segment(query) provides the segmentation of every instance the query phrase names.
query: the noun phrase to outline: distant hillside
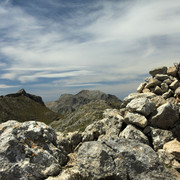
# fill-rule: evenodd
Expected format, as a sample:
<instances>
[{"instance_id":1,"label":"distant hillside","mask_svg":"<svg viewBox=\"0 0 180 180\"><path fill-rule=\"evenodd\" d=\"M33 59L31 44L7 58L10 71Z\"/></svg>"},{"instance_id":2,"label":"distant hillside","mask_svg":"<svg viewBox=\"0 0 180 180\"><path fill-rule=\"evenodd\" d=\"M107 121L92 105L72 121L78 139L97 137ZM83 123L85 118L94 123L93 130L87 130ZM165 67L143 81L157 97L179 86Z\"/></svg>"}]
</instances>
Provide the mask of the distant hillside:
<instances>
[{"instance_id":1,"label":"distant hillside","mask_svg":"<svg viewBox=\"0 0 180 180\"><path fill-rule=\"evenodd\" d=\"M57 119L59 116L58 114L53 112L46 107L45 108L44 102L43 102L41 97L29 94L23 89L17 92L17 93L5 95L6 96L0 96L0 123L4 122L11 119L20 121L21 122L32 120L45 122L47 124L51 123L52 121Z\"/></svg>"},{"instance_id":2,"label":"distant hillside","mask_svg":"<svg viewBox=\"0 0 180 180\"><path fill-rule=\"evenodd\" d=\"M46 103L46 106L53 111L58 113L62 115L62 117L58 121L54 121L51 125L52 127L58 131L69 131L80 130L84 130L85 127L93 122L98 120L102 118L103 111L108 108L120 108L121 104L121 100L119 100L116 96L108 94L106 94L100 91L94 90L91 91L87 90L83 90L78 93L78 94L74 95L70 94L62 94L58 101L50 102Z\"/></svg>"}]
</instances>

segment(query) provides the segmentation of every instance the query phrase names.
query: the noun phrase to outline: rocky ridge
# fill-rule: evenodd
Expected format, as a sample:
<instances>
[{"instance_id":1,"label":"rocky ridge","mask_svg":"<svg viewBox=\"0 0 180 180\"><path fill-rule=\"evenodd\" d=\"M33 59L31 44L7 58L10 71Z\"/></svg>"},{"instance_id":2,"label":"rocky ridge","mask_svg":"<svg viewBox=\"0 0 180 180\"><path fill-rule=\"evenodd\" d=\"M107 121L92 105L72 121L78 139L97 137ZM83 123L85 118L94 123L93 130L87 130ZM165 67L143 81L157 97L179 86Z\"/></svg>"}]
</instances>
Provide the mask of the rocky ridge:
<instances>
[{"instance_id":1,"label":"rocky ridge","mask_svg":"<svg viewBox=\"0 0 180 180\"><path fill-rule=\"evenodd\" d=\"M48 124L55 120L59 118L59 116L58 114L53 112L46 107L41 97L27 93L26 92L24 89L22 89L16 93L10 94L4 96L0 96L0 123L3 122L10 120L8 119L13 119L18 121L21 122L33 120L45 122L47 124Z\"/></svg>"},{"instance_id":2,"label":"rocky ridge","mask_svg":"<svg viewBox=\"0 0 180 180\"><path fill-rule=\"evenodd\" d=\"M50 109L57 113L61 114L61 118L57 121L53 121L50 125L57 131L61 131L66 132L79 130L83 131L87 125L91 124L95 121L102 119L104 110L110 108L120 108L121 104L121 100L120 100L115 96L108 94L106 94L100 91L94 90L83 90L76 94L77 95L65 94L61 95L61 96L58 101L45 103L47 104L45 105Z\"/></svg>"},{"instance_id":3,"label":"rocky ridge","mask_svg":"<svg viewBox=\"0 0 180 180\"><path fill-rule=\"evenodd\" d=\"M180 123L179 111L180 107L178 90L179 86L173 89L170 82L167 88L167 92L171 90L173 94L169 96L160 95L153 91L159 87L162 89L161 84L168 79L172 79L179 82L178 70L175 65L169 69L176 69L176 73L167 74L169 68L159 68L149 71L152 75L151 79L155 79L155 76L161 77L161 83L153 87L145 87L151 91L144 92L145 85L141 92L133 93L124 99L119 109L106 109L103 114L103 118L92 123L86 127L84 131L77 131L65 133L61 132L57 132L43 123L30 121L32 122L19 123L15 121L11 121L1 124L0 129L0 135L1 149L0 155L2 167L0 170L0 176L1 178L8 174L9 178L13 176L20 180L24 178L22 174L26 174L27 179L65 180L85 180L89 179L96 180L100 179L145 180L171 180L180 179ZM166 79L162 80L162 76L167 75ZM50 164L45 162L50 157Z\"/></svg>"}]
</instances>

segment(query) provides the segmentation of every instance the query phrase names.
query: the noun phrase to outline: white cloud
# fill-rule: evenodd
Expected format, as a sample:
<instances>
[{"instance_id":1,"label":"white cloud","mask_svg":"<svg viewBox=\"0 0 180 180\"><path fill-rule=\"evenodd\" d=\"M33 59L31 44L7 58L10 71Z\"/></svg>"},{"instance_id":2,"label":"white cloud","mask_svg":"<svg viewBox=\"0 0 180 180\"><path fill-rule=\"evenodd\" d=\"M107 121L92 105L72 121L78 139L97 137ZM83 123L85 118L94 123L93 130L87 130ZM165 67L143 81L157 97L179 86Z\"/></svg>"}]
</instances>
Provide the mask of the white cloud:
<instances>
[{"instance_id":1,"label":"white cloud","mask_svg":"<svg viewBox=\"0 0 180 180\"><path fill-rule=\"evenodd\" d=\"M68 79L52 80L53 85L62 84L67 87L72 87L84 85L85 87L90 85L98 87L100 82L125 82L127 78L133 82L142 74L148 73L151 68L164 65L168 66L179 60L179 55L180 35L179 31L180 27L180 14L178 10L180 6L180 1L176 0L172 2L167 0L161 1L99 1L95 4L89 4L89 7L81 8L75 12L71 12L71 18L61 16L61 21L54 21L49 18L40 19L29 14L21 8L16 6L8 6L8 1L0 6L0 35L3 34L0 38L0 53L7 63L0 63L0 65L4 70L1 74L0 79L18 80L22 83L25 83L37 81L41 78L65 78L69 77ZM90 13L87 11L96 7L97 10ZM117 87L113 86L115 92ZM53 6L54 1L50 4Z\"/></svg>"}]
</instances>

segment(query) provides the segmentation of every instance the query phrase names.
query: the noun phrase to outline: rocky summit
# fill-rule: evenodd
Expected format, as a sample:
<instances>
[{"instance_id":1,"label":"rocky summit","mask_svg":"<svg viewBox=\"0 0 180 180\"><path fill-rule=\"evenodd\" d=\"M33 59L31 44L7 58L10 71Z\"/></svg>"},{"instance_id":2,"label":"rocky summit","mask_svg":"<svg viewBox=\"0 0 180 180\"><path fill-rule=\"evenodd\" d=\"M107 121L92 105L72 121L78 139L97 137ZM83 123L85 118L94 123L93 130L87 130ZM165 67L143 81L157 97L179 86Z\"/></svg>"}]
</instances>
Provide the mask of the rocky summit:
<instances>
[{"instance_id":1,"label":"rocky summit","mask_svg":"<svg viewBox=\"0 0 180 180\"><path fill-rule=\"evenodd\" d=\"M57 119L58 119L59 115L58 114L53 112L46 107L41 97L27 93L23 88L16 93L10 94L4 96L0 96L0 123L3 122L7 121L10 119L16 120L20 122L29 121L31 120L40 121L44 122L48 124Z\"/></svg>"},{"instance_id":2,"label":"rocky summit","mask_svg":"<svg viewBox=\"0 0 180 180\"><path fill-rule=\"evenodd\" d=\"M116 96L108 94L106 94L100 91L94 90L83 90L76 94L77 95L65 94L61 95L58 101L50 102L46 103L46 106L51 110L57 113L62 117L57 120L52 122L51 125L57 131L62 131L66 132L70 131L81 130L81 131L85 129L87 125L88 125L95 121L102 119L104 110L110 108L120 108L121 104L121 100L119 100Z\"/></svg>"},{"instance_id":3,"label":"rocky summit","mask_svg":"<svg viewBox=\"0 0 180 180\"><path fill-rule=\"evenodd\" d=\"M0 179L5 180L40 180L44 179L49 180L180 180L180 118L179 114L180 110L180 76L179 63L171 67L161 67L150 70L150 76L138 87L137 92L132 93L125 98L118 106L104 109L100 119L100 117L88 124L84 123L84 128L74 129L66 129L67 131L61 131L57 128L56 130L42 122L35 121L19 122L11 120L0 124ZM84 106L90 105L104 101L103 99L97 99L101 93L97 90L95 95L86 91L82 91L77 99L76 95L64 95L60 98L64 99L64 107L62 102L60 102L61 112L65 116L78 111L82 121L71 121L71 125L82 126L81 122L86 121L88 114L84 114L79 111ZM59 102L55 102L51 108L57 107ZM89 117L93 113L93 108L89 112ZM70 101L70 104L65 103ZM81 100L83 105L81 106Z\"/></svg>"}]
</instances>

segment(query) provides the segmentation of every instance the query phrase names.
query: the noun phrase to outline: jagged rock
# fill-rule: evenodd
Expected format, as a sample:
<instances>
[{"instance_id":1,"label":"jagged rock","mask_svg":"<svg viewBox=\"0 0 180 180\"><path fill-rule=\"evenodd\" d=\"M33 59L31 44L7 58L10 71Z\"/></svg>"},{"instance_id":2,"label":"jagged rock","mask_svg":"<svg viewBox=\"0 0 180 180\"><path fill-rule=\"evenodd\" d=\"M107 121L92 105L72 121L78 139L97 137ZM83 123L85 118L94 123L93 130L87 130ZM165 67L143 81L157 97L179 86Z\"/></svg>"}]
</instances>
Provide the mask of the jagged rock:
<instances>
[{"instance_id":1,"label":"jagged rock","mask_svg":"<svg viewBox=\"0 0 180 180\"><path fill-rule=\"evenodd\" d=\"M161 83L162 82L156 79L152 79L146 84L145 88L147 89L152 88L158 86L160 86Z\"/></svg>"},{"instance_id":2,"label":"jagged rock","mask_svg":"<svg viewBox=\"0 0 180 180\"><path fill-rule=\"evenodd\" d=\"M157 112L150 120L152 126L161 128L162 129L168 129L172 128L176 121L178 121L179 117L179 111L177 106L172 104L172 103L167 102L169 103L164 104L157 108Z\"/></svg>"},{"instance_id":3,"label":"jagged rock","mask_svg":"<svg viewBox=\"0 0 180 180\"><path fill-rule=\"evenodd\" d=\"M68 154L69 160L65 167L63 167L62 171L58 176L54 177L51 176L46 179L47 180L83 180L82 175L81 177L80 173L78 169L77 160L77 152L72 153Z\"/></svg>"},{"instance_id":4,"label":"jagged rock","mask_svg":"<svg viewBox=\"0 0 180 180\"><path fill-rule=\"evenodd\" d=\"M161 96L156 96L152 98L151 101L155 104L156 108L166 103L167 101Z\"/></svg>"},{"instance_id":5,"label":"jagged rock","mask_svg":"<svg viewBox=\"0 0 180 180\"><path fill-rule=\"evenodd\" d=\"M176 140L178 139L173 139L175 140L170 141L165 144L164 143L163 149L167 152L174 155L176 159L180 160L180 142L178 141Z\"/></svg>"},{"instance_id":6,"label":"jagged rock","mask_svg":"<svg viewBox=\"0 0 180 180\"><path fill-rule=\"evenodd\" d=\"M162 83L161 84L161 88L163 93L167 92L169 88L168 84L164 82Z\"/></svg>"},{"instance_id":7,"label":"jagged rock","mask_svg":"<svg viewBox=\"0 0 180 180\"><path fill-rule=\"evenodd\" d=\"M173 92L170 88L168 91L168 92L165 93L161 96L166 99L171 97L172 95L173 97Z\"/></svg>"},{"instance_id":8,"label":"jagged rock","mask_svg":"<svg viewBox=\"0 0 180 180\"><path fill-rule=\"evenodd\" d=\"M180 86L180 82L177 80L176 80L172 82L169 87L174 90L175 90Z\"/></svg>"},{"instance_id":9,"label":"jagged rock","mask_svg":"<svg viewBox=\"0 0 180 180\"><path fill-rule=\"evenodd\" d=\"M159 158L162 163L164 163L167 168L172 168L177 170L178 172L180 169L180 163L176 159L174 155L167 152L163 149L159 149L157 153L158 153ZM179 174L177 179L180 178L180 174Z\"/></svg>"},{"instance_id":10,"label":"jagged rock","mask_svg":"<svg viewBox=\"0 0 180 180\"><path fill-rule=\"evenodd\" d=\"M160 68L156 68L154 69L149 71L149 75L150 73L153 77L157 74L167 74L167 67L158 67Z\"/></svg>"},{"instance_id":11,"label":"jagged rock","mask_svg":"<svg viewBox=\"0 0 180 180\"><path fill-rule=\"evenodd\" d=\"M146 126L148 122L145 116L142 115L138 113L129 112L125 115L124 120L127 124L133 124L143 128L146 127Z\"/></svg>"},{"instance_id":12,"label":"jagged rock","mask_svg":"<svg viewBox=\"0 0 180 180\"><path fill-rule=\"evenodd\" d=\"M100 135L117 136L119 135L123 122L123 117L119 115L119 112L115 113L116 112L112 110L112 112L110 111L108 116L107 113L110 110L106 110L108 111L105 111L104 116L107 117L103 119L95 122L87 127L83 133L82 134L83 138L82 141L88 141L97 140Z\"/></svg>"},{"instance_id":13,"label":"jagged rock","mask_svg":"<svg viewBox=\"0 0 180 180\"><path fill-rule=\"evenodd\" d=\"M151 137L154 150L157 151L158 149L162 149L164 144L174 139L173 133L171 131L159 129L158 128L154 128L149 126L145 128L143 132L149 136Z\"/></svg>"},{"instance_id":14,"label":"jagged rock","mask_svg":"<svg viewBox=\"0 0 180 180\"><path fill-rule=\"evenodd\" d=\"M170 76L169 78L163 81L163 83L167 83L165 84L169 85L174 81Z\"/></svg>"},{"instance_id":15,"label":"jagged rock","mask_svg":"<svg viewBox=\"0 0 180 180\"><path fill-rule=\"evenodd\" d=\"M170 67L169 67L167 71L167 73L168 75L176 77L177 75L177 68L174 66Z\"/></svg>"},{"instance_id":16,"label":"jagged rock","mask_svg":"<svg viewBox=\"0 0 180 180\"><path fill-rule=\"evenodd\" d=\"M142 92L146 84L146 82L142 83L141 83L137 89L137 92L140 93Z\"/></svg>"},{"instance_id":17,"label":"jagged rock","mask_svg":"<svg viewBox=\"0 0 180 180\"><path fill-rule=\"evenodd\" d=\"M176 124L174 128L172 130L173 133L178 140L179 142L180 140L180 124Z\"/></svg>"},{"instance_id":18,"label":"jagged rock","mask_svg":"<svg viewBox=\"0 0 180 180\"><path fill-rule=\"evenodd\" d=\"M58 100L54 102L50 102L46 103L46 106L50 108L51 110L60 114L64 114L71 113L77 110L84 105L89 103L93 101L102 100L106 101L108 105L112 106L113 108L117 108L120 106L121 102L116 96L110 94L106 94L100 91L96 90L83 90L81 91L75 95L69 94L62 94Z\"/></svg>"},{"instance_id":19,"label":"jagged rock","mask_svg":"<svg viewBox=\"0 0 180 180\"><path fill-rule=\"evenodd\" d=\"M81 147L79 148L78 153L78 164L79 170L83 178L89 178L93 180L98 179L109 179L113 180L118 179L129 180L127 179L140 180L147 180L151 179L156 180L162 179L165 180L174 179L173 175L167 170L164 167L159 161L157 154L148 145L140 143L134 142L133 140L125 139L118 139L114 140L110 139L103 142L94 141L88 142L83 143Z\"/></svg>"},{"instance_id":20,"label":"jagged rock","mask_svg":"<svg viewBox=\"0 0 180 180\"><path fill-rule=\"evenodd\" d=\"M15 93L6 95L5 97L14 97L25 96L31 99L36 102L41 104L41 105L45 106L45 105L41 97L39 96L34 95L27 93L26 92L24 89L19 90L17 93Z\"/></svg>"},{"instance_id":21,"label":"jagged rock","mask_svg":"<svg viewBox=\"0 0 180 180\"><path fill-rule=\"evenodd\" d=\"M128 102L127 107L136 112L142 113L143 115L147 116L152 112L154 111L155 106L153 102L149 99L147 98L136 98L138 99L133 99L129 104Z\"/></svg>"},{"instance_id":22,"label":"jagged rock","mask_svg":"<svg viewBox=\"0 0 180 180\"><path fill-rule=\"evenodd\" d=\"M157 79L160 81L163 81L169 78L169 76L165 74L156 74L155 77Z\"/></svg>"},{"instance_id":23,"label":"jagged rock","mask_svg":"<svg viewBox=\"0 0 180 180\"><path fill-rule=\"evenodd\" d=\"M60 146L63 146L64 150L68 153L70 153L74 151L74 150L77 146L82 140L82 133L77 131L73 132L70 132L66 134L65 134L61 132L57 132L57 138Z\"/></svg>"},{"instance_id":24,"label":"jagged rock","mask_svg":"<svg viewBox=\"0 0 180 180\"><path fill-rule=\"evenodd\" d=\"M1 166L0 175L0 179L24 180L26 176L26 180L35 180L45 178L48 176L57 175L61 170L61 166L67 162L67 156L62 147L58 146L56 134L54 130L45 124L40 122L36 122L32 121L21 123L11 120L0 125L0 168Z\"/></svg>"},{"instance_id":25,"label":"jagged rock","mask_svg":"<svg viewBox=\"0 0 180 180\"><path fill-rule=\"evenodd\" d=\"M122 138L134 140L145 144L149 144L149 141L147 137L139 130L133 126L132 125L128 125L119 135L120 138Z\"/></svg>"},{"instance_id":26,"label":"jagged rock","mask_svg":"<svg viewBox=\"0 0 180 180\"><path fill-rule=\"evenodd\" d=\"M146 88L145 89L144 88L142 92L145 93L151 92L150 89Z\"/></svg>"},{"instance_id":27,"label":"jagged rock","mask_svg":"<svg viewBox=\"0 0 180 180\"><path fill-rule=\"evenodd\" d=\"M152 92L158 95L162 95L163 94L163 90L158 86L156 86L154 90Z\"/></svg>"},{"instance_id":28,"label":"jagged rock","mask_svg":"<svg viewBox=\"0 0 180 180\"><path fill-rule=\"evenodd\" d=\"M44 104L41 97L33 95L26 93L24 89L23 89L18 92L14 94L10 94L5 96L0 96L0 123L8 121L9 119L13 119L18 121L20 122L29 121L31 120L44 122L47 124L51 123L52 121L57 120L59 115L53 112L44 106Z\"/></svg>"}]
</instances>

